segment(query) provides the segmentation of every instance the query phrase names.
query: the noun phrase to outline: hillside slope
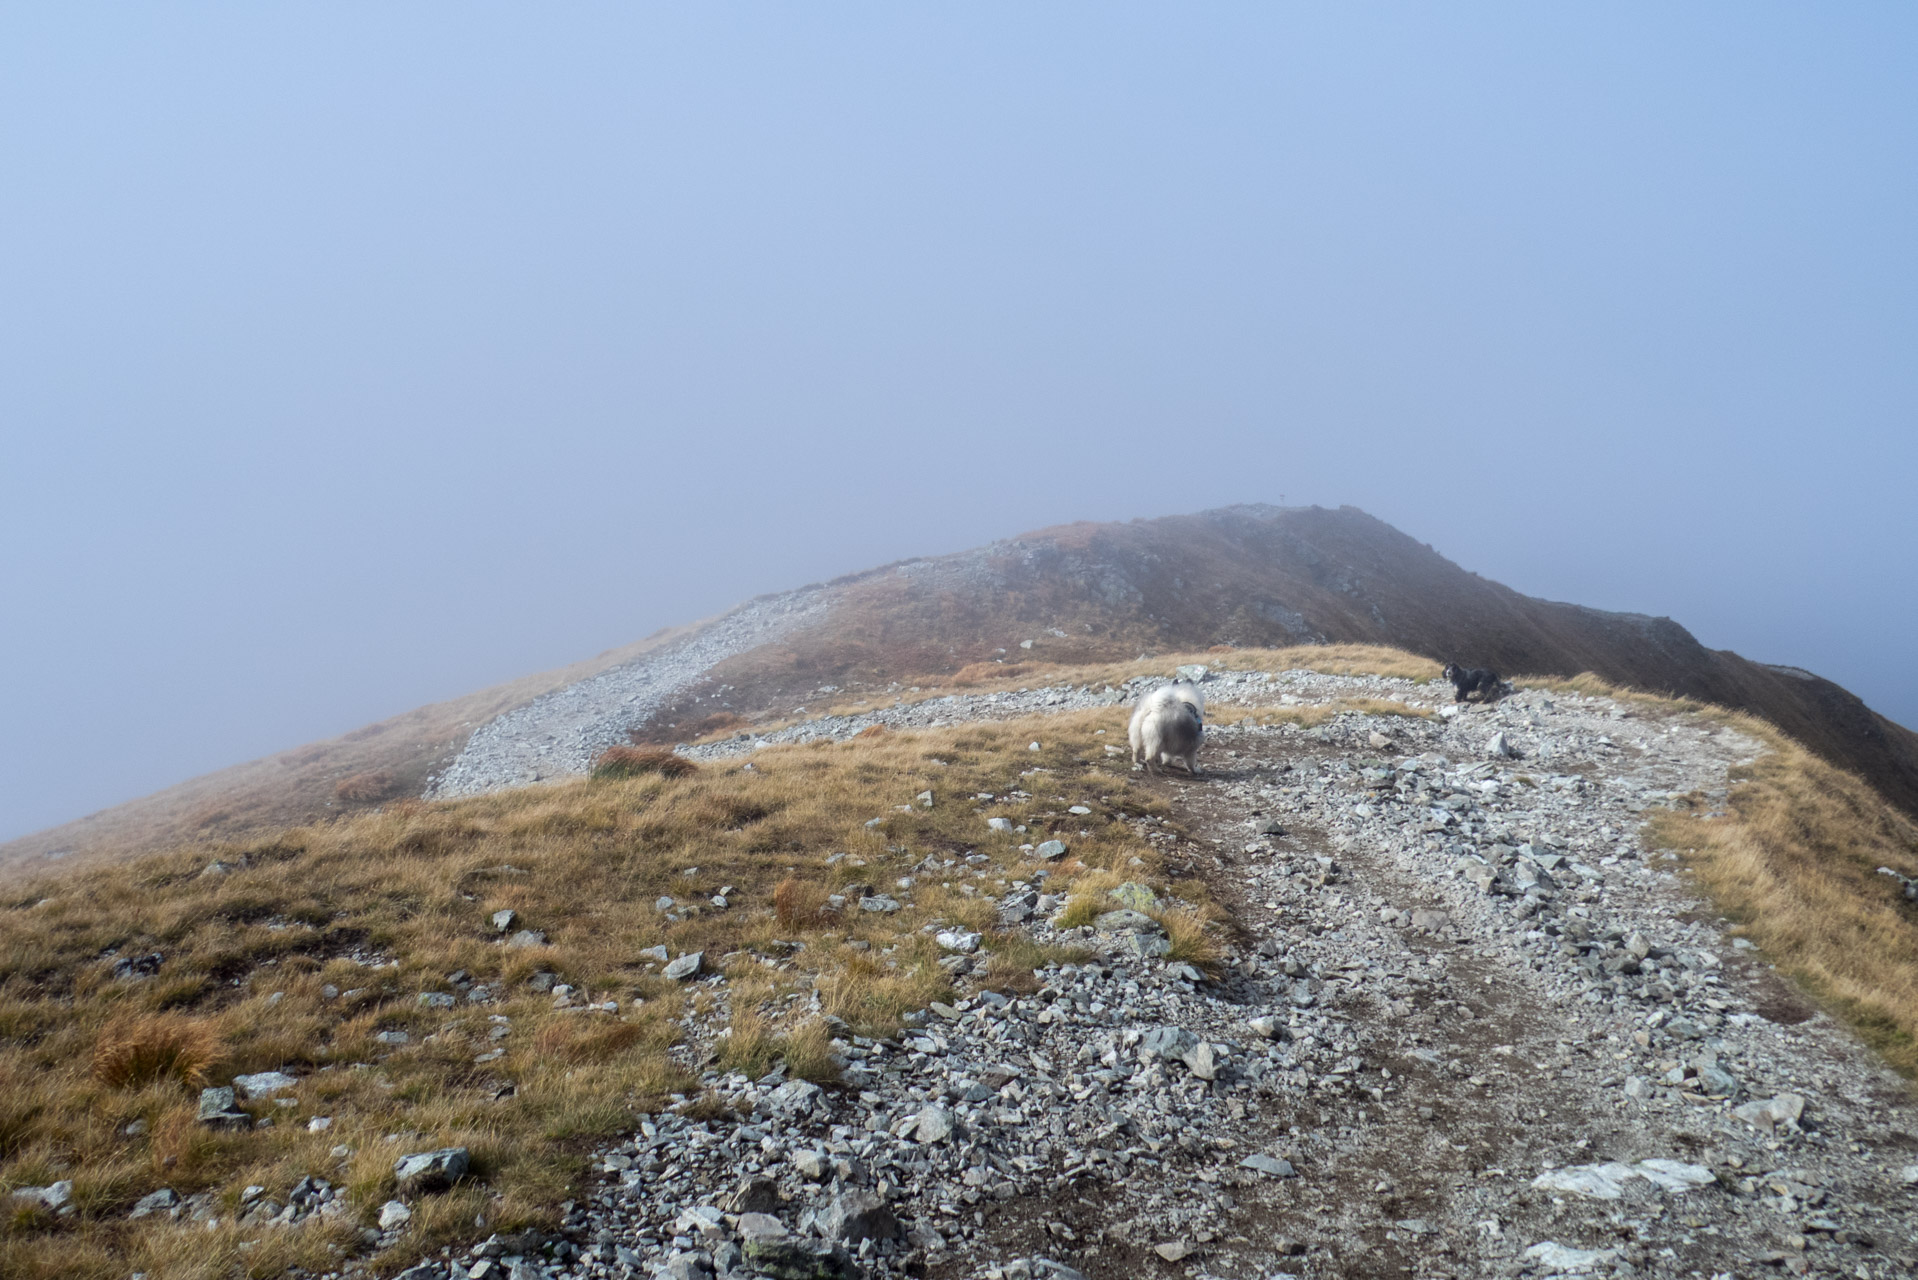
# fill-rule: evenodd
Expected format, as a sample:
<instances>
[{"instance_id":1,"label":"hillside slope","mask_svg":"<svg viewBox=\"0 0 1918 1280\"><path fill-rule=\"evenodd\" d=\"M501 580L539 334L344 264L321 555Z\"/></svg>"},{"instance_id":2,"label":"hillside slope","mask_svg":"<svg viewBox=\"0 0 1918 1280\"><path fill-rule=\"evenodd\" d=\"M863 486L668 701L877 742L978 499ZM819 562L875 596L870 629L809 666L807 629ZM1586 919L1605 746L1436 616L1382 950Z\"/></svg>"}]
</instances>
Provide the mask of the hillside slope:
<instances>
[{"instance_id":1,"label":"hillside slope","mask_svg":"<svg viewBox=\"0 0 1918 1280\"><path fill-rule=\"evenodd\" d=\"M632 739L666 744L790 717L811 702L941 683L977 662L1101 662L1175 649L1327 643L1374 643L1519 673L1570 675L1589 670L1609 681L1745 710L1769 720L1825 758L1865 778L1907 813L1918 813L1918 736L1876 714L1842 687L1794 668L1768 666L1704 646L1672 619L1607 612L1529 597L1474 574L1357 508L1279 508L1256 505L1153 520L1053 527L956 555L904 562L748 603L721 618L570 669L411 713L338 740L220 773L1 847L0 865L40 864L50 854L153 848L211 834L230 837L390 798L375 786L358 802L333 795L346 777L387 774L392 794L459 795L579 773L603 747Z\"/></svg>"}]
</instances>

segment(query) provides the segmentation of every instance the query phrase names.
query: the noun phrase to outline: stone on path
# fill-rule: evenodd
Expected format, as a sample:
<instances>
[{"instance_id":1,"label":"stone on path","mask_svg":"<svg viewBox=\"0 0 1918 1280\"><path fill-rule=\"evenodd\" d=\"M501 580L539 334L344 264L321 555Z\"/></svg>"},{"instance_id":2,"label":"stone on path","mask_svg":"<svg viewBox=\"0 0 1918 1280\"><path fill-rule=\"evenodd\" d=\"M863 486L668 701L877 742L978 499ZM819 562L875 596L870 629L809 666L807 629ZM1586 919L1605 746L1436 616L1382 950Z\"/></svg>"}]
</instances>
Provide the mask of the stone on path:
<instances>
[{"instance_id":1,"label":"stone on path","mask_svg":"<svg viewBox=\"0 0 1918 1280\"><path fill-rule=\"evenodd\" d=\"M1546 1273L1586 1273L1610 1266L1616 1261L1617 1253L1611 1250L1584 1250L1548 1241L1533 1245L1524 1251L1524 1257L1536 1261Z\"/></svg>"}]
</instances>

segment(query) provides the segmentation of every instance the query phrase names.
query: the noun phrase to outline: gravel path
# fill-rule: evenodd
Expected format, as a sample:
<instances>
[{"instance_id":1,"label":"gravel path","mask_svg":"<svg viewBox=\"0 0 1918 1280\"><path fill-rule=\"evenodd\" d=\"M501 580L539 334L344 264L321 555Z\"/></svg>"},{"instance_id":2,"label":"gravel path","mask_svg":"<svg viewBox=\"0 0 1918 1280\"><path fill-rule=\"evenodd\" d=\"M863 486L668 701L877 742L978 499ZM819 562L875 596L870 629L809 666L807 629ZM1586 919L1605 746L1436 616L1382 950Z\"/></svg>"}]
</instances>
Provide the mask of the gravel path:
<instances>
[{"instance_id":1,"label":"gravel path","mask_svg":"<svg viewBox=\"0 0 1918 1280\"><path fill-rule=\"evenodd\" d=\"M703 678L716 663L822 619L828 606L825 589L809 588L745 604L675 646L553 692L491 720L474 733L463 751L427 789L426 799L456 798L586 772L599 752L626 741L626 731Z\"/></svg>"},{"instance_id":2,"label":"gravel path","mask_svg":"<svg viewBox=\"0 0 1918 1280\"><path fill-rule=\"evenodd\" d=\"M1160 958L1164 939L1147 917L1116 910L1096 927L1055 930L1041 864L1011 884L961 859L928 858L915 872L996 894L1006 924L1096 950L1096 962L1043 971L1041 991L1011 999L979 989L891 1041L845 1036L842 1086L713 1076L707 1084L751 1112L747 1120L660 1116L598 1156L598 1179L556 1245L495 1241L457 1265L475 1280L568 1277L925 1276L979 1280L1574 1275L1748 1277L1815 1272L1881 1278L1918 1273L1918 1116L1906 1087L1739 944L1636 837L1645 810L1684 793L1722 801L1727 770L1759 750L1755 742L1692 717L1667 718L1604 699L1529 693L1433 720L1344 715L1317 729L1248 726L1209 730L1203 779L1165 779L1178 827L1129 817L1176 874L1202 877L1242 930L1220 982ZM1113 701L1105 690L1056 689L943 700L783 730L796 736L1022 714ZM1432 690L1405 682L1296 673L1209 678L1210 701L1281 707L1367 694L1430 706ZM954 970L973 965L955 938Z\"/></svg>"}]
</instances>

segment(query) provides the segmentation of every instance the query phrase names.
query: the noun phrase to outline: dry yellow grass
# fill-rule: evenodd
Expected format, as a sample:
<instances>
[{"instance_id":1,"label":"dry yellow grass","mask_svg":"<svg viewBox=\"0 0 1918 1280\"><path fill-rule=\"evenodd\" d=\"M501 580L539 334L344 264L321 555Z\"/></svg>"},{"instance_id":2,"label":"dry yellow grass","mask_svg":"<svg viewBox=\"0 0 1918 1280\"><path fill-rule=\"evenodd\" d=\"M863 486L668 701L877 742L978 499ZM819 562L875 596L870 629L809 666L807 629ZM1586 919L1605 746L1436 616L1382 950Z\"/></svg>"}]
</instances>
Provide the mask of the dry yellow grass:
<instances>
[{"instance_id":1,"label":"dry yellow grass","mask_svg":"<svg viewBox=\"0 0 1918 1280\"><path fill-rule=\"evenodd\" d=\"M98 1081L121 1088L135 1088L170 1080L191 1088L202 1086L222 1056L218 1031L207 1021L174 1015L162 1014L120 1020L104 1028L94 1047L91 1070Z\"/></svg>"},{"instance_id":2,"label":"dry yellow grass","mask_svg":"<svg viewBox=\"0 0 1918 1280\"><path fill-rule=\"evenodd\" d=\"M1164 807L1132 777L1107 772L1102 745L1123 733L1123 708L1090 713L764 750L751 770L720 763L678 779L655 774L541 787L445 804L407 803L242 844L204 844L43 880L0 904L0 1189L72 1179L78 1212L64 1219L24 1213L0 1222L0 1275L118 1280L333 1270L392 1189L392 1163L407 1151L464 1144L475 1159L471 1183L419 1203L392 1266L457 1239L549 1221L577 1186L591 1146L663 1106L702 1106L702 1072L783 1061L794 1074L829 1080L835 1069L829 1028L791 998L819 990L823 1011L876 1034L953 989L924 924L991 927L993 899L1029 870L1015 846L1055 832L1073 845L1062 882L1092 865L1151 871L1117 813L1165 815ZM240 1187L258 1183L276 1200L308 1174L345 1186L358 1220L302 1232L243 1227L231 1218ZM273 1127L217 1132L195 1123L196 1085L264 1069L301 1076L292 1106L244 1104ZM125 1219L132 1201L159 1187L217 1194L222 1226ZM989 932L990 980L1013 987L1065 953ZM909 873L919 880L898 914L818 909L853 882L887 886ZM667 982L641 951L663 943L673 955L700 949L727 980L686 988ZM546 945L507 948L489 918L509 907ZM146 979L115 979L113 958L161 952L166 961ZM541 971L576 989L566 1009L527 981ZM980 877L939 862L974 848L990 859ZM987 813L1029 827L1018 839L987 831ZM420 1004L420 993L454 994L450 1009ZM380 1031L406 1031L405 1045L379 1043ZM798 909L774 911L779 885Z\"/></svg>"},{"instance_id":3,"label":"dry yellow grass","mask_svg":"<svg viewBox=\"0 0 1918 1280\"><path fill-rule=\"evenodd\" d=\"M1072 845L1050 884L1083 916L1126 879L1162 886L1158 858L1117 815L1167 815L1140 779L1111 771L1102 747L1123 740L1124 708L762 750L752 771L721 763L680 779L653 774L538 788L440 805L410 803L241 845L206 844L46 880L0 904L0 1189L72 1178L79 1212L64 1220L24 1213L0 1223L0 1276L120 1279L135 1269L158 1279L336 1269L359 1221L282 1233L238 1226L125 1221L130 1202L156 1187L216 1192L228 1206L250 1182L278 1197L309 1173L345 1186L362 1223L391 1192L392 1162L408 1149L468 1145L477 1177L420 1205L392 1265L474 1233L546 1222L576 1190L587 1151L652 1108L710 1106L702 1071L783 1061L795 1075L828 1080L836 1069L826 1023L785 1013L792 995L818 990L824 1013L878 1033L952 988L923 925L945 922L985 931L992 983L1029 986L1032 968L1078 955L993 931L991 898L1027 871L1012 838L985 831L988 812ZM1781 969L1798 976L1909 1071L1918 1019L1918 935L1881 864L1918 874L1918 834L1861 783L1821 763L1767 727L1707 709L1773 746L1733 791L1731 815L1659 814L1654 828ZM304 1077L291 1109L249 1103L273 1128L215 1133L193 1122L195 1077L284 1068ZM1172 886L1193 908L1162 915L1178 956L1216 964L1220 929L1199 885ZM825 911L829 896L857 882L884 885L916 875L907 907L895 915ZM662 942L673 954L700 949L728 980L689 991L666 982L639 952ZM1204 656L1215 663L1363 668L1361 653L1333 648ZM618 1013L559 1009L527 980L544 971L575 987L574 1004L617 1000ZM546 946L505 948L487 920L504 907L547 936ZM111 957L160 951L168 958L153 978L114 979ZM1356 700L1344 707L1261 710L1261 716L1405 713L1394 704ZM973 849L991 859L984 879L920 861ZM495 1003L422 1007L417 994L472 989L492 989ZM511 1018L502 1058L483 1064L495 1013ZM1427 679L1436 665L1385 651L1383 667ZM158 1027L193 1028L170 1058ZM406 1046L379 1044L381 1030L407 1030ZM671 919L653 908L663 894L678 904Z\"/></svg>"},{"instance_id":4,"label":"dry yellow grass","mask_svg":"<svg viewBox=\"0 0 1918 1280\"><path fill-rule=\"evenodd\" d=\"M1653 841L1680 854L1687 869L1717 905L1785 973L1852 1026L1892 1064L1907 1075L1918 1075L1918 909L1903 899L1900 882L1877 871L1883 865L1908 876L1918 875L1918 827L1859 779L1821 760L1767 724L1734 712L1715 716L1767 744L1769 753L1735 772L1725 817L1710 817L1694 808L1660 812L1647 825Z\"/></svg>"}]
</instances>

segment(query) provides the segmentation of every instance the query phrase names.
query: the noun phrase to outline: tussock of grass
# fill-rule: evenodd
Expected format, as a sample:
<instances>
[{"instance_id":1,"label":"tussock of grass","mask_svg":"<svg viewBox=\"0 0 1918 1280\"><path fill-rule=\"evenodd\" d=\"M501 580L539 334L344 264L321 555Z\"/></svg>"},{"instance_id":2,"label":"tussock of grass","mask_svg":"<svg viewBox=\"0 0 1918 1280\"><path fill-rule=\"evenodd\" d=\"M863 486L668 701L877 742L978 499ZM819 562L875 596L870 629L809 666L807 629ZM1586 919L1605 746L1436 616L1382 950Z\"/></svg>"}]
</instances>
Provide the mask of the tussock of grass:
<instances>
[{"instance_id":1,"label":"tussock of grass","mask_svg":"<svg viewBox=\"0 0 1918 1280\"><path fill-rule=\"evenodd\" d=\"M789 876L777 885L774 892L774 913L779 923L789 928L806 930L822 928L839 922L840 915L829 906L830 893L826 886Z\"/></svg>"},{"instance_id":2,"label":"tussock of grass","mask_svg":"<svg viewBox=\"0 0 1918 1280\"><path fill-rule=\"evenodd\" d=\"M93 1047L92 1074L102 1082L125 1090L170 1081L195 1089L203 1085L223 1054L217 1029L209 1023L198 1019L162 1014L120 1020L106 1027Z\"/></svg>"},{"instance_id":3,"label":"tussock of grass","mask_svg":"<svg viewBox=\"0 0 1918 1280\"><path fill-rule=\"evenodd\" d=\"M654 774L669 778L681 778L697 772L699 767L694 761L670 751L631 746L615 746L604 751L595 760L591 776L599 780L625 779Z\"/></svg>"},{"instance_id":4,"label":"tussock of grass","mask_svg":"<svg viewBox=\"0 0 1918 1280\"><path fill-rule=\"evenodd\" d=\"M1166 931L1170 947L1167 958L1174 961L1183 961L1216 975L1222 962L1222 950L1212 931L1208 912L1186 908L1179 908L1156 913L1155 917Z\"/></svg>"},{"instance_id":5,"label":"tussock of grass","mask_svg":"<svg viewBox=\"0 0 1918 1280\"><path fill-rule=\"evenodd\" d=\"M1918 876L1918 825L1884 801L1868 784L1817 757L1768 724L1738 713L1714 712L1715 717L1769 745L1771 752L1735 772L1726 815L1714 818L1687 808L1658 812L1646 829L1653 843L1679 853L1692 876L1775 964L1852 1026L1895 1067L1909 1076L1918 1076L1918 911L1903 899L1900 882L1876 871L1881 866Z\"/></svg>"},{"instance_id":6,"label":"tussock of grass","mask_svg":"<svg viewBox=\"0 0 1918 1280\"><path fill-rule=\"evenodd\" d=\"M341 779L334 787L335 799L347 803L358 804L375 803L392 798L400 793L404 786L403 781L390 771L377 770L357 773Z\"/></svg>"}]
</instances>

